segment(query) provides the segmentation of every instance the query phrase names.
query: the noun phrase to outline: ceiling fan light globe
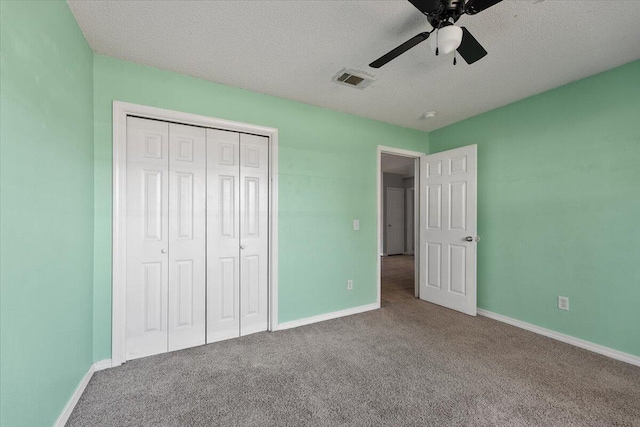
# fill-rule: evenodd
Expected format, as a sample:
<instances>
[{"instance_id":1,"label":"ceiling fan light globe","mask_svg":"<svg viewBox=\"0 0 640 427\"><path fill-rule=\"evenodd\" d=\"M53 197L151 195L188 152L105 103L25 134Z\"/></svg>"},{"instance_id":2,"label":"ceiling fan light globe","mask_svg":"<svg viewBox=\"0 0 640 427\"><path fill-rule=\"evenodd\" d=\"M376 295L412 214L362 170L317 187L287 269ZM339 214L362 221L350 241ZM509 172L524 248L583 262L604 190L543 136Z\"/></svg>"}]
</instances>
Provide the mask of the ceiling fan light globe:
<instances>
[{"instance_id":1,"label":"ceiling fan light globe","mask_svg":"<svg viewBox=\"0 0 640 427\"><path fill-rule=\"evenodd\" d=\"M435 52L438 47L439 54L446 55L454 51L460 46L463 35L463 30L459 27L454 25L450 25L437 30L437 34L433 34L430 41L433 52Z\"/></svg>"}]
</instances>

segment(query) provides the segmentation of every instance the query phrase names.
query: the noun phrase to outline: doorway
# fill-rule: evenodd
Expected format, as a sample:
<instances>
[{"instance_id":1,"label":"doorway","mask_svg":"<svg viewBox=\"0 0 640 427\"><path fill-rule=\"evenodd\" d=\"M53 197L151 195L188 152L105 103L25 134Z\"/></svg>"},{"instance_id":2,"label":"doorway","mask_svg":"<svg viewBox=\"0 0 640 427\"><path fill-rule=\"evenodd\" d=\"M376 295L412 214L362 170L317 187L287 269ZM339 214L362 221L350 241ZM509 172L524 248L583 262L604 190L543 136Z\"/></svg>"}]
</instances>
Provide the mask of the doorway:
<instances>
[{"instance_id":1,"label":"doorway","mask_svg":"<svg viewBox=\"0 0 640 427\"><path fill-rule=\"evenodd\" d=\"M413 281L414 297L474 316L477 312L477 284L476 277L477 255L477 242L481 239L477 234L477 145L470 145L430 155L388 147L378 146L378 300L381 306L410 298L411 280L410 274L412 262L414 274ZM409 196L405 195L405 206L408 199L413 202L413 209L404 207L406 211L413 212L413 221L404 215L406 234L413 234L413 243L410 238L405 240L413 250L414 258L398 258L396 243L390 243L388 234L392 233L391 240L397 238L393 231L399 227L393 224L397 207L392 207L390 217L385 196L389 187L394 188L409 187ZM410 178L410 166L413 162L413 192L407 184L400 185L397 177L389 176L385 183L385 173L397 173L401 180ZM413 233L406 228L407 223L413 226ZM403 256L411 256L410 252L404 252Z\"/></svg>"},{"instance_id":2,"label":"doorway","mask_svg":"<svg viewBox=\"0 0 640 427\"><path fill-rule=\"evenodd\" d=\"M401 301L418 297L419 288L418 277L419 262L417 264L416 231L420 229L416 223L419 219L417 211L419 204L417 200L419 179L419 159L424 153L415 152L387 147L378 147L378 183L379 251L378 275L379 279L379 301L381 307Z\"/></svg>"}]
</instances>

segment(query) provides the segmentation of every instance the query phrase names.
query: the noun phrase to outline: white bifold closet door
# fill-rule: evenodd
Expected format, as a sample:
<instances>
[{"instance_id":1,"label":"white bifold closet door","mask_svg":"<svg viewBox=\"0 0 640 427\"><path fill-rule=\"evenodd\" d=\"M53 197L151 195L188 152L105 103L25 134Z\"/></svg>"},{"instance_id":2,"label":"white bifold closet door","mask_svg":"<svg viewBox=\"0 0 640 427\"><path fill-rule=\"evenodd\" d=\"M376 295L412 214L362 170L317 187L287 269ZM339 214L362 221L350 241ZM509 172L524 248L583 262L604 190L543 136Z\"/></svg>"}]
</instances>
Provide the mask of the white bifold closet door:
<instances>
[{"instance_id":1,"label":"white bifold closet door","mask_svg":"<svg viewBox=\"0 0 640 427\"><path fill-rule=\"evenodd\" d=\"M207 342L213 342L267 330L268 322L268 138L227 131L207 129L207 203L208 207L207 228Z\"/></svg>"},{"instance_id":2,"label":"white bifold closet door","mask_svg":"<svg viewBox=\"0 0 640 427\"><path fill-rule=\"evenodd\" d=\"M131 117L127 121L127 202L126 335L126 359L131 359L202 344L205 338L205 129Z\"/></svg>"},{"instance_id":3,"label":"white bifold closet door","mask_svg":"<svg viewBox=\"0 0 640 427\"><path fill-rule=\"evenodd\" d=\"M168 351L176 350L205 344L205 313L206 227L206 149L204 128L175 124L169 124L169 289L168 332Z\"/></svg>"}]
</instances>

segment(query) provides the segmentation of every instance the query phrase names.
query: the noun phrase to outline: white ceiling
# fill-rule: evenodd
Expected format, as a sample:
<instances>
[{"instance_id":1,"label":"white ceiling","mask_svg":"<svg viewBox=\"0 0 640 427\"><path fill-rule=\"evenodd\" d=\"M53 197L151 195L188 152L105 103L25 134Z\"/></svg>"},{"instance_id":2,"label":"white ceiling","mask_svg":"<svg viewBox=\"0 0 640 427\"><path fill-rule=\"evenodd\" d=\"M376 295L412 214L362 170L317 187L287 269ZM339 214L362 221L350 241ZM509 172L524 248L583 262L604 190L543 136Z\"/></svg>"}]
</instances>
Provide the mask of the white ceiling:
<instances>
[{"instance_id":1,"label":"white ceiling","mask_svg":"<svg viewBox=\"0 0 640 427\"><path fill-rule=\"evenodd\" d=\"M458 23L467 27L489 52L488 56L470 66L460 59L454 68L451 56L435 57L425 42L378 70L370 69L367 64L409 38L430 28L425 17L406 0L387 1L111 1L67 0L92 49L98 53L230 85L421 130L433 130L474 115L640 58L640 1L507 0L475 16L464 16ZM331 78L344 67L365 71L376 75L376 82L362 90L332 83ZM437 110L437 117L422 119L423 112Z\"/></svg>"},{"instance_id":2,"label":"white ceiling","mask_svg":"<svg viewBox=\"0 0 640 427\"><path fill-rule=\"evenodd\" d=\"M382 172L392 173L397 174L401 174L409 177L414 175L414 171L415 159L401 156L383 153L381 157L381 168Z\"/></svg>"}]
</instances>

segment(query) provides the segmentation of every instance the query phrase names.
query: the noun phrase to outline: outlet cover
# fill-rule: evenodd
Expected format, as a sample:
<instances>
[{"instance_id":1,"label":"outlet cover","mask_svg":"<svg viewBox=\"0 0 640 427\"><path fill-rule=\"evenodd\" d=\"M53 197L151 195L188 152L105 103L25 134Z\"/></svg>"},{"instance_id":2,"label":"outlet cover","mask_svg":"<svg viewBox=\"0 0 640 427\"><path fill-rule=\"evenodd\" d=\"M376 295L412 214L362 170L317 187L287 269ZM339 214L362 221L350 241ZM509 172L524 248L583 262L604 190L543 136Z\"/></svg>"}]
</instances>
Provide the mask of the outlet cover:
<instances>
[{"instance_id":1,"label":"outlet cover","mask_svg":"<svg viewBox=\"0 0 640 427\"><path fill-rule=\"evenodd\" d=\"M352 290L353 288L353 280L348 280L347 283L347 288L348 290Z\"/></svg>"},{"instance_id":2,"label":"outlet cover","mask_svg":"<svg viewBox=\"0 0 640 427\"><path fill-rule=\"evenodd\" d=\"M558 309L562 310L569 311L569 299L568 297L558 296Z\"/></svg>"}]
</instances>

